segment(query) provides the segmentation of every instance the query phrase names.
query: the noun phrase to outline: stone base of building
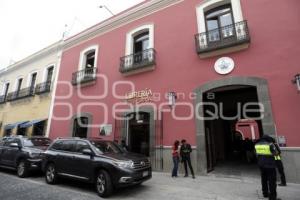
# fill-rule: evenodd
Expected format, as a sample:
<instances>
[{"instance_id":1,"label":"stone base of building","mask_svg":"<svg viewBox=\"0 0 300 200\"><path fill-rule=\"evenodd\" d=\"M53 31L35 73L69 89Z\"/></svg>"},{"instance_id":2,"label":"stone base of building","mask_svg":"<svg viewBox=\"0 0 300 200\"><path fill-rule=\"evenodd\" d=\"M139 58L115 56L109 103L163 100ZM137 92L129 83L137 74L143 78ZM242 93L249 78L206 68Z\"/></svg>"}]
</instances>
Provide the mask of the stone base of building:
<instances>
[{"instance_id":1,"label":"stone base of building","mask_svg":"<svg viewBox=\"0 0 300 200\"><path fill-rule=\"evenodd\" d=\"M286 177L288 183L300 183L300 148L282 148L282 160L284 165ZM171 177L171 173L173 166L172 155L172 151L171 147L165 147L162 149L157 148L155 153L156 157L152 159L153 166L153 170L156 171L162 171L167 173L169 172ZM204 173L197 171L197 149L193 147L193 151L191 154L191 159L194 170L198 175L208 175L208 173ZM180 163L179 168L179 172L180 174L184 174L184 168L183 164Z\"/></svg>"}]
</instances>

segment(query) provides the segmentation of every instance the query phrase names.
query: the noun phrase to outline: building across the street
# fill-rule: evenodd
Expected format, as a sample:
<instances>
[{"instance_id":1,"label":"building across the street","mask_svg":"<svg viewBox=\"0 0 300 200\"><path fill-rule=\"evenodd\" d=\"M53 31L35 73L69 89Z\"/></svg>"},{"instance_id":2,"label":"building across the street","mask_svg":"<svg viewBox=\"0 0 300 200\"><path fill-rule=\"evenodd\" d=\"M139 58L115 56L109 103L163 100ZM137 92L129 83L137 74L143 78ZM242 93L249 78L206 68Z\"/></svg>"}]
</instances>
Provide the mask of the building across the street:
<instances>
[{"instance_id":1,"label":"building across the street","mask_svg":"<svg viewBox=\"0 0 300 200\"><path fill-rule=\"evenodd\" d=\"M56 78L57 68L60 62L60 56L61 52L60 42L51 45L16 63L9 66L0 71L0 86L1 90L0 103L0 121L1 125L0 136L18 135L31 136L42 136L46 134L49 122L48 120L51 109L51 103L53 103L53 95L52 95Z\"/></svg>"}]
</instances>

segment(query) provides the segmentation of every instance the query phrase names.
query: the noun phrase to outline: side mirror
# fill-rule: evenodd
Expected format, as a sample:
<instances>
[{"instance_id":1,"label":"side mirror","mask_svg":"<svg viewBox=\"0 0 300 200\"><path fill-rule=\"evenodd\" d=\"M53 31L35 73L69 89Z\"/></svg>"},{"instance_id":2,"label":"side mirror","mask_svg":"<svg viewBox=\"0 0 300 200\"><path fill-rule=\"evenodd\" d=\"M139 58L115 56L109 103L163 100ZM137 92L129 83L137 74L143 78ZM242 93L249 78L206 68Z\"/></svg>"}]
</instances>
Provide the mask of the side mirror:
<instances>
[{"instance_id":1,"label":"side mirror","mask_svg":"<svg viewBox=\"0 0 300 200\"><path fill-rule=\"evenodd\" d=\"M21 147L17 144L19 143L11 143L9 146L13 148L19 148Z\"/></svg>"},{"instance_id":2,"label":"side mirror","mask_svg":"<svg viewBox=\"0 0 300 200\"><path fill-rule=\"evenodd\" d=\"M86 155L93 156L94 154L91 149L83 149L82 152L82 154Z\"/></svg>"}]
</instances>

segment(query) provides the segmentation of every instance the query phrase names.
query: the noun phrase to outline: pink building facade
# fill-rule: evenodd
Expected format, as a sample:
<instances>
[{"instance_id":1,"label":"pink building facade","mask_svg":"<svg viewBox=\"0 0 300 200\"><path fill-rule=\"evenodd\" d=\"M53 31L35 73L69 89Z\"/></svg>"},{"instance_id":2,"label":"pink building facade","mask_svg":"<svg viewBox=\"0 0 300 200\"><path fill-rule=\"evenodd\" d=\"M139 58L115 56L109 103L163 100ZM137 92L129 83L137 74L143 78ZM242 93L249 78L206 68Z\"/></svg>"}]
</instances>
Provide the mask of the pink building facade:
<instances>
[{"instance_id":1,"label":"pink building facade","mask_svg":"<svg viewBox=\"0 0 300 200\"><path fill-rule=\"evenodd\" d=\"M260 135L267 134L275 136L283 147L283 155L291 181L300 181L300 139L299 135L300 95L294 82L296 76L300 71L299 60L300 46L299 1L261 0L153 0L144 2L74 36L65 41L59 74L49 136L52 138L76 136L81 137L100 137L107 140L125 141L131 151L147 154L152 159L153 169L168 171L171 167L171 147L175 140L185 139L193 146L192 161L198 173L206 173L212 171L219 163L241 159L234 155L236 142L235 125L239 119L255 118L259 127Z\"/></svg>"}]
</instances>

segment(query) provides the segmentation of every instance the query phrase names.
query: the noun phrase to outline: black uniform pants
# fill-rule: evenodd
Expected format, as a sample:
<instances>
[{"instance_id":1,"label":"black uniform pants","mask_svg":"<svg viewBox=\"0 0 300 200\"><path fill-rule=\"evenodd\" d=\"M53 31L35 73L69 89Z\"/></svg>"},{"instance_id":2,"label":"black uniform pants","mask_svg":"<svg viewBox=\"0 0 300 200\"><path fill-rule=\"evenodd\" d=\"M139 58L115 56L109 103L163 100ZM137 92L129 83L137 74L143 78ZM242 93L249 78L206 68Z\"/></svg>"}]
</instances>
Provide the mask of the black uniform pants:
<instances>
[{"instance_id":1,"label":"black uniform pants","mask_svg":"<svg viewBox=\"0 0 300 200\"><path fill-rule=\"evenodd\" d=\"M187 176L188 176L188 172L187 165L188 165L192 175L194 176L193 166L192 168L192 166L190 157L189 156L187 157L183 157L182 160L184 164L185 174Z\"/></svg>"},{"instance_id":2,"label":"black uniform pants","mask_svg":"<svg viewBox=\"0 0 300 200\"><path fill-rule=\"evenodd\" d=\"M276 180L276 168L260 168L261 173L262 191L264 196L267 197L268 195L269 199L270 200L276 200L277 196L276 187L277 187Z\"/></svg>"},{"instance_id":3,"label":"black uniform pants","mask_svg":"<svg viewBox=\"0 0 300 200\"><path fill-rule=\"evenodd\" d=\"M276 164L278 171L280 175L281 181L281 183L285 185L286 183L286 177L285 176L283 164L281 160L276 160Z\"/></svg>"}]
</instances>

